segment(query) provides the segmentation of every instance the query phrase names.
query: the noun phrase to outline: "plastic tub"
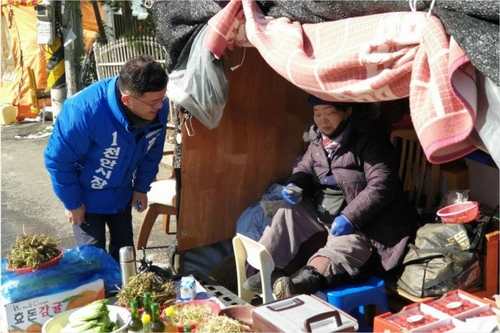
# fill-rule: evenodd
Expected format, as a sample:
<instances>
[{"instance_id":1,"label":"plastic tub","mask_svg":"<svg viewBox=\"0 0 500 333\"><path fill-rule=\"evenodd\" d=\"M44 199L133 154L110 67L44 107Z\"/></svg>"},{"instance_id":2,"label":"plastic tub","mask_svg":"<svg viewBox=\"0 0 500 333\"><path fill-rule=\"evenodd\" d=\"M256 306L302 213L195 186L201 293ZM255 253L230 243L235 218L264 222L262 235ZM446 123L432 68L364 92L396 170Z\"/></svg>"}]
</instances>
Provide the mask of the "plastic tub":
<instances>
[{"instance_id":1,"label":"plastic tub","mask_svg":"<svg viewBox=\"0 0 500 333\"><path fill-rule=\"evenodd\" d=\"M12 268L11 269L7 263L6 268L9 271L15 272L17 274L24 274L34 272L34 271L42 269L51 267L55 265L59 262L63 255L63 251L60 250L58 254L56 256L45 262L33 267Z\"/></svg>"},{"instance_id":2,"label":"plastic tub","mask_svg":"<svg viewBox=\"0 0 500 333\"><path fill-rule=\"evenodd\" d=\"M468 201L459 203L447 206L437 211L437 214L441 219L444 223L467 223L477 219L478 218L479 206L477 201Z\"/></svg>"},{"instance_id":3,"label":"plastic tub","mask_svg":"<svg viewBox=\"0 0 500 333\"><path fill-rule=\"evenodd\" d=\"M69 322L69 317L72 313L81 308L76 308L71 310L60 313L53 317L43 324L42 329L42 333L59 333ZM128 323L130 320L131 316L130 312L126 309L118 306L107 305L109 312L109 316L111 321L117 322L119 328L111 333L126 332Z\"/></svg>"}]
</instances>

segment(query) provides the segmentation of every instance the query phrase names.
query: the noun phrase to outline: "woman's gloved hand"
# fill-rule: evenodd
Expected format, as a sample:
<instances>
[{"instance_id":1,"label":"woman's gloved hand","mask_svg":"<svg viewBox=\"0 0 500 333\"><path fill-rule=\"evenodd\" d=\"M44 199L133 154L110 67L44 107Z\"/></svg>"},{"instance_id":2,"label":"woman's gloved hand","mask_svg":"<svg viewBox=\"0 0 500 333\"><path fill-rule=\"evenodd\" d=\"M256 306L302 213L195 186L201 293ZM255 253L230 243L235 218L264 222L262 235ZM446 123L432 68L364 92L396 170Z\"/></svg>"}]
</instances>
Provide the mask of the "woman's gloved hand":
<instances>
[{"instance_id":1,"label":"woman's gloved hand","mask_svg":"<svg viewBox=\"0 0 500 333\"><path fill-rule=\"evenodd\" d=\"M283 198L288 202L293 205L299 204L302 199L302 188L298 187L295 183L290 183L283 187L282 194Z\"/></svg>"},{"instance_id":2,"label":"woman's gloved hand","mask_svg":"<svg viewBox=\"0 0 500 333\"><path fill-rule=\"evenodd\" d=\"M335 236L339 236L352 234L355 230L353 226L349 221L344 215L338 215L334 220L331 227L330 233Z\"/></svg>"},{"instance_id":3,"label":"woman's gloved hand","mask_svg":"<svg viewBox=\"0 0 500 333\"><path fill-rule=\"evenodd\" d=\"M333 175L329 175L327 176L326 176L322 179L321 179L320 183L324 185L337 186L338 188L338 184L335 179Z\"/></svg>"}]
</instances>

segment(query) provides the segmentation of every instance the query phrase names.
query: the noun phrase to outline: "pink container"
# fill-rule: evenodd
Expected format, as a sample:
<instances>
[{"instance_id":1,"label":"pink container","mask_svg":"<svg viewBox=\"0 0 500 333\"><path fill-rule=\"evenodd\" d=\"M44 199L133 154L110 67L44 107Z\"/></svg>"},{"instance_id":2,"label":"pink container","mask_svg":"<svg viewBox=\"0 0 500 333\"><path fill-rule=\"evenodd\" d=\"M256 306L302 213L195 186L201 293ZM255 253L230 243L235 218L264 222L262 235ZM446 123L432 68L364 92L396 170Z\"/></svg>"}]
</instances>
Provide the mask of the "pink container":
<instances>
[{"instance_id":1,"label":"pink container","mask_svg":"<svg viewBox=\"0 0 500 333\"><path fill-rule=\"evenodd\" d=\"M478 202L474 201L468 201L447 206L437 211L437 214L441 219L444 223L467 223L477 219L478 218L479 206Z\"/></svg>"}]
</instances>

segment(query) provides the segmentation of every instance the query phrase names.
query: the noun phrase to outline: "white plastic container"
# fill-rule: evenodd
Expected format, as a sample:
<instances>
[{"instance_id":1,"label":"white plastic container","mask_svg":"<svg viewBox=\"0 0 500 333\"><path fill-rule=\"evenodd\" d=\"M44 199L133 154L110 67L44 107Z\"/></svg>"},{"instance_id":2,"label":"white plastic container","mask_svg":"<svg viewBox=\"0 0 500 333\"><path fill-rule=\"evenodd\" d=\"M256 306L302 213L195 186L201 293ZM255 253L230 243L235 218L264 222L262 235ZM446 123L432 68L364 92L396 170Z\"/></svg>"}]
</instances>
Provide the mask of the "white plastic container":
<instances>
[{"instance_id":1,"label":"white plastic container","mask_svg":"<svg viewBox=\"0 0 500 333\"><path fill-rule=\"evenodd\" d=\"M256 307L252 312L253 325L255 332L357 332L359 326L357 320L341 310L313 295L298 295L292 297L267 303Z\"/></svg>"},{"instance_id":2,"label":"white plastic container","mask_svg":"<svg viewBox=\"0 0 500 333\"><path fill-rule=\"evenodd\" d=\"M69 318L72 313L80 308L76 308L71 310L60 313L56 315L43 324L41 333L59 333L69 322ZM126 329L131 317L131 313L126 309L122 307L111 305L107 305L109 312L109 316L110 320L116 322L120 328L110 333L126 332Z\"/></svg>"},{"instance_id":3,"label":"white plastic container","mask_svg":"<svg viewBox=\"0 0 500 333\"><path fill-rule=\"evenodd\" d=\"M17 122L16 116L17 110L15 106L7 104L8 105L2 105L1 109L0 122L1 125L9 125Z\"/></svg>"},{"instance_id":4,"label":"white plastic container","mask_svg":"<svg viewBox=\"0 0 500 333\"><path fill-rule=\"evenodd\" d=\"M182 277L180 283L180 299L183 301L191 301L195 299L197 293L196 290L196 281L194 277L192 276L188 276L186 277Z\"/></svg>"}]
</instances>

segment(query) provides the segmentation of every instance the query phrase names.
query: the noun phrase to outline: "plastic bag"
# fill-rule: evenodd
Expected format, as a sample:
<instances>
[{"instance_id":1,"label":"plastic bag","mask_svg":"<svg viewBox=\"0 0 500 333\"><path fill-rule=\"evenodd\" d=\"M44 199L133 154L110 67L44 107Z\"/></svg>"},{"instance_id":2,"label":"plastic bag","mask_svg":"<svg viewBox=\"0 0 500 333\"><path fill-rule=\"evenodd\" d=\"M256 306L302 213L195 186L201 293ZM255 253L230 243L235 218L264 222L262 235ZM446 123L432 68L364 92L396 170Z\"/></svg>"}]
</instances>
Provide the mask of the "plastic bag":
<instances>
[{"instance_id":1,"label":"plastic bag","mask_svg":"<svg viewBox=\"0 0 500 333\"><path fill-rule=\"evenodd\" d=\"M261 200L250 205L239 217L236 224L236 233L240 233L256 241L260 239L267 225L271 223L273 217L278 209L284 205L285 205L282 194L283 185L274 183L261 198Z\"/></svg>"},{"instance_id":2,"label":"plastic bag","mask_svg":"<svg viewBox=\"0 0 500 333\"><path fill-rule=\"evenodd\" d=\"M89 245L84 245L64 250L61 260L54 266L24 274L17 274L17 273L6 270L7 258L2 258L1 269L1 295L9 301L14 302L44 295L52 294L73 289L81 285L95 280L99 278L103 278L106 293L114 291L121 286L121 278L119 265L105 250Z\"/></svg>"},{"instance_id":3,"label":"plastic bag","mask_svg":"<svg viewBox=\"0 0 500 333\"><path fill-rule=\"evenodd\" d=\"M204 44L207 28L206 24L197 35L192 44L188 58L183 60L178 67L169 74L169 79L167 89L168 96L171 101L180 105L209 129L213 129L219 125L227 101L228 87L228 82L224 70L222 60L216 59Z\"/></svg>"},{"instance_id":4,"label":"plastic bag","mask_svg":"<svg viewBox=\"0 0 500 333\"><path fill-rule=\"evenodd\" d=\"M482 280L481 269L477 255L470 246L475 241L476 235L469 235L463 224L428 223L418 230L414 245L410 243L408 252L403 262L404 270L397 283L403 290L417 297L438 296L455 289L464 289L478 285ZM477 235L477 237L481 237L484 235Z\"/></svg>"}]
</instances>

